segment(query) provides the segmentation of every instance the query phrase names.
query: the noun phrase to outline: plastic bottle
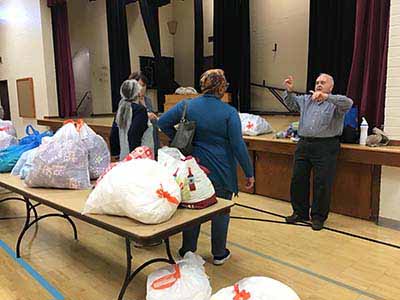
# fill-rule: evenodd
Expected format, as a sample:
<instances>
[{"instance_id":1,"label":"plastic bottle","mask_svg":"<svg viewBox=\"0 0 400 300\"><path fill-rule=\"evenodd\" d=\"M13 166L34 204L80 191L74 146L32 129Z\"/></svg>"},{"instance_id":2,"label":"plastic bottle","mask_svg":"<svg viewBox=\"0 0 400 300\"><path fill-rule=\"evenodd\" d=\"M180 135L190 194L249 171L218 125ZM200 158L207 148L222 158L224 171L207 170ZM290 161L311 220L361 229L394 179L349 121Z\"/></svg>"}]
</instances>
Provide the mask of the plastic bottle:
<instances>
[{"instance_id":1,"label":"plastic bottle","mask_svg":"<svg viewBox=\"0 0 400 300\"><path fill-rule=\"evenodd\" d=\"M362 121L362 122L360 126L360 140L359 144L362 145L366 145L366 141L368 136L368 124L365 118L363 116Z\"/></svg>"}]
</instances>

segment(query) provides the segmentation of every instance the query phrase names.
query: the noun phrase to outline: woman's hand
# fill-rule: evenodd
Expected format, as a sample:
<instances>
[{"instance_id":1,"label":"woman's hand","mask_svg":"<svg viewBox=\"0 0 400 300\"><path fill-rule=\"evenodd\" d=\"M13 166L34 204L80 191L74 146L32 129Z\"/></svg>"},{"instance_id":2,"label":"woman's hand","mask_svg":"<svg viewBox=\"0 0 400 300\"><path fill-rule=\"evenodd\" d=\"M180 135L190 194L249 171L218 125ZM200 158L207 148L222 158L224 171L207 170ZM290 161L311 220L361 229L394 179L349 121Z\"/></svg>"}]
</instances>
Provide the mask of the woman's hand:
<instances>
[{"instance_id":1,"label":"woman's hand","mask_svg":"<svg viewBox=\"0 0 400 300\"><path fill-rule=\"evenodd\" d=\"M252 189L254 187L255 179L254 177L248 177L246 183L245 188L248 190Z\"/></svg>"},{"instance_id":2,"label":"woman's hand","mask_svg":"<svg viewBox=\"0 0 400 300\"><path fill-rule=\"evenodd\" d=\"M148 116L149 120L154 120L158 119L157 115L152 112L148 112Z\"/></svg>"}]
</instances>

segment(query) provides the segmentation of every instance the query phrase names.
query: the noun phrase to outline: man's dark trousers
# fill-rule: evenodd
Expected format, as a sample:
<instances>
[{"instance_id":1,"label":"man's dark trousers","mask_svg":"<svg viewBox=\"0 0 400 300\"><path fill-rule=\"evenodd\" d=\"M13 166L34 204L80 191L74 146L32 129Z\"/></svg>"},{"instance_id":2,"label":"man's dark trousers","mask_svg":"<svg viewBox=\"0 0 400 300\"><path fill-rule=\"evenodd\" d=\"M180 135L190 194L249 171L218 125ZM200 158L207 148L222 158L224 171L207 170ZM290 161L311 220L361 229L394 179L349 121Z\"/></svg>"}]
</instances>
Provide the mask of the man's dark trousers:
<instances>
[{"instance_id":1,"label":"man's dark trousers","mask_svg":"<svg viewBox=\"0 0 400 300\"><path fill-rule=\"evenodd\" d=\"M325 138L310 138L302 137L298 143L295 152L293 174L291 184L291 201L294 212L305 219L309 219L310 203L310 182L311 170L313 170L313 198L311 210L311 218L314 220L326 221L329 213L332 187L336 172L337 159L340 148L339 137Z\"/></svg>"}]
</instances>

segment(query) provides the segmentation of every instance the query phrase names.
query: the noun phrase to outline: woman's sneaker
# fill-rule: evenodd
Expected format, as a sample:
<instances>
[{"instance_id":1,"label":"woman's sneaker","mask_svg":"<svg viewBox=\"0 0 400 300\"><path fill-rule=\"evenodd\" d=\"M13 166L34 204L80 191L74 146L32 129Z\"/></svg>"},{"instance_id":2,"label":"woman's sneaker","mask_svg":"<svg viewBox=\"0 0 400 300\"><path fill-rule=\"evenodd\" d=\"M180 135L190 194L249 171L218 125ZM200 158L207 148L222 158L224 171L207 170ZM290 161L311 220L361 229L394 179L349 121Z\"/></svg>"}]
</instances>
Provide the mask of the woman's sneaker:
<instances>
[{"instance_id":1,"label":"woman's sneaker","mask_svg":"<svg viewBox=\"0 0 400 300\"><path fill-rule=\"evenodd\" d=\"M219 265L223 265L225 262L231 258L231 254L229 250L227 248L226 250L226 254L222 256L214 256L213 260L213 264L219 266Z\"/></svg>"}]
</instances>

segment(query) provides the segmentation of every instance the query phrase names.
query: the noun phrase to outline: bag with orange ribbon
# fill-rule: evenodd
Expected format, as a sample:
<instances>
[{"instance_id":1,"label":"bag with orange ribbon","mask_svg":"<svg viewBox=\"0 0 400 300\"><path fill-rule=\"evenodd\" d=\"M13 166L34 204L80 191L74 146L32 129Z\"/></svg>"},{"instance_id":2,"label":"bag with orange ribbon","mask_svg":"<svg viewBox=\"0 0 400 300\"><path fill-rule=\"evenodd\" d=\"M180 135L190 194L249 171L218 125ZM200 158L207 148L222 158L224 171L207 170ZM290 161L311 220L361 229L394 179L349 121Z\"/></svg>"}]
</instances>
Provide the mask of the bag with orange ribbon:
<instances>
[{"instance_id":1,"label":"bag with orange ribbon","mask_svg":"<svg viewBox=\"0 0 400 300\"><path fill-rule=\"evenodd\" d=\"M89 169L90 179L94 180L95 179L99 178L102 173L107 169L110 163L111 159L110 152L106 143L105 140L86 124L81 118L76 121L72 120L68 120L63 123L65 124L70 123L74 124L76 128L83 143L88 151Z\"/></svg>"},{"instance_id":2,"label":"bag with orange ribbon","mask_svg":"<svg viewBox=\"0 0 400 300\"><path fill-rule=\"evenodd\" d=\"M222 289L212 296L210 300L301 300L298 296L291 288L280 282L276 280L270 278L264 277L249 277L243 279L237 283L233 286Z\"/></svg>"},{"instance_id":3,"label":"bag with orange ribbon","mask_svg":"<svg viewBox=\"0 0 400 300\"><path fill-rule=\"evenodd\" d=\"M24 182L30 187L44 187L55 188L78 189L87 189L91 187L90 183L88 163L88 152L85 147L74 124L69 123L60 128L53 137L47 140L46 143L42 143L37 150L32 161L31 169Z\"/></svg>"},{"instance_id":4,"label":"bag with orange ribbon","mask_svg":"<svg viewBox=\"0 0 400 300\"><path fill-rule=\"evenodd\" d=\"M158 151L158 160L159 164L167 168L176 180L181 189L182 202L180 206L193 209L202 209L215 204L217 201L214 188L210 180L207 175L208 170L200 165L193 156L186 157L176 148L164 147Z\"/></svg>"},{"instance_id":5,"label":"bag with orange ribbon","mask_svg":"<svg viewBox=\"0 0 400 300\"><path fill-rule=\"evenodd\" d=\"M156 161L149 159L131 159L131 160L117 164L106 173L97 184L95 188L90 195L84 207L83 214L91 213L125 216L146 224L156 224L164 222L170 219L176 211L181 201L180 189L174 179L165 168L159 166Z\"/></svg>"},{"instance_id":6,"label":"bag with orange ribbon","mask_svg":"<svg viewBox=\"0 0 400 300\"><path fill-rule=\"evenodd\" d=\"M158 300L162 299L175 300L209 300L212 292L209 280L204 268L205 261L198 255L190 252L185 254L184 258L175 265L168 266L157 270L148 276L147 283L147 291L146 300Z\"/></svg>"}]
</instances>

